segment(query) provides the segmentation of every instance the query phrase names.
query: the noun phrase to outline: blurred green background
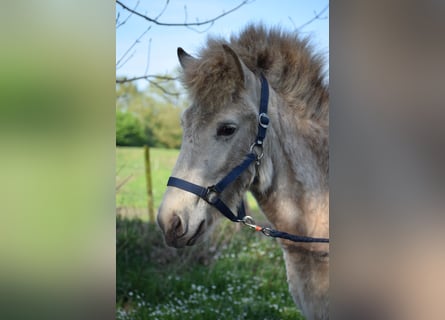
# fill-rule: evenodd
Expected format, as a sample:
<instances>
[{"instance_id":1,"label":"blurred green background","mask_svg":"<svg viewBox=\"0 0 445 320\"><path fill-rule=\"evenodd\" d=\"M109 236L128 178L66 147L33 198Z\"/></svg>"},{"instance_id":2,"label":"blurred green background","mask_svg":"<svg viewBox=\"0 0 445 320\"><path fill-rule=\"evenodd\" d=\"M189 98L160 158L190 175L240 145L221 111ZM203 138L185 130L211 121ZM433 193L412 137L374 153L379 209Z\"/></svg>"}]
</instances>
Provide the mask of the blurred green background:
<instances>
[{"instance_id":1,"label":"blurred green background","mask_svg":"<svg viewBox=\"0 0 445 320\"><path fill-rule=\"evenodd\" d=\"M92 310L108 310L110 317L114 316L114 278L115 272L114 223L114 185L115 139L115 75L114 70L115 32L114 1L75 1L18 1L2 2L0 12L0 37L1 41L0 60L0 197L1 202L0 245L0 318L49 318L77 318L91 306L97 305ZM97 296L94 303L89 297Z\"/></svg>"}]
</instances>

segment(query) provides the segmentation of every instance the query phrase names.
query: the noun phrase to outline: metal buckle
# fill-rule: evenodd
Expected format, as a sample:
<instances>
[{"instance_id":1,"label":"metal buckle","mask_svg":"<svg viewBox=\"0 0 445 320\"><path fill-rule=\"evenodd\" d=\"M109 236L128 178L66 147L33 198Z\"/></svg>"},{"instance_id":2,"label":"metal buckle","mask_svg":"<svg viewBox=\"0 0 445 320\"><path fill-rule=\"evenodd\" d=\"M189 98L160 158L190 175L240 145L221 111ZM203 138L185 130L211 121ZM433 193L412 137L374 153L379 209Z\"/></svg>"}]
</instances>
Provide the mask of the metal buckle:
<instances>
[{"instance_id":1,"label":"metal buckle","mask_svg":"<svg viewBox=\"0 0 445 320\"><path fill-rule=\"evenodd\" d=\"M250 153L255 153L256 157L256 165L259 166L264 155L263 149L263 145L256 142L255 142L251 145L250 149ZM255 149L256 147L258 150L258 151Z\"/></svg>"},{"instance_id":2,"label":"metal buckle","mask_svg":"<svg viewBox=\"0 0 445 320\"><path fill-rule=\"evenodd\" d=\"M261 113L259 116L259 125L264 128L267 129L269 124L270 120L267 114L265 113Z\"/></svg>"},{"instance_id":3,"label":"metal buckle","mask_svg":"<svg viewBox=\"0 0 445 320\"><path fill-rule=\"evenodd\" d=\"M265 227L267 228L262 228L262 230L261 230L264 235L271 237L272 235L271 236L272 232L272 229Z\"/></svg>"},{"instance_id":4,"label":"metal buckle","mask_svg":"<svg viewBox=\"0 0 445 320\"><path fill-rule=\"evenodd\" d=\"M256 154L257 158L256 160L258 161L262 159L264 155L263 149L263 145L256 142L254 142L250 147L250 152ZM256 149L258 149L258 153L257 151Z\"/></svg>"},{"instance_id":5,"label":"metal buckle","mask_svg":"<svg viewBox=\"0 0 445 320\"><path fill-rule=\"evenodd\" d=\"M265 232L264 228L256 224L254 220L251 216L246 216L241 220L243 223L243 224L252 229L256 231L260 231L264 233L266 235L270 235L269 230Z\"/></svg>"},{"instance_id":6,"label":"metal buckle","mask_svg":"<svg viewBox=\"0 0 445 320\"><path fill-rule=\"evenodd\" d=\"M214 205L219 199L219 194L214 185L207 187L206 193L204 197L204 200L208 202L209 204Z\"/></svg>"},{"instance_id":7,"label":"metal buckle","mask_svg":"<svg viewBox=\"0 0 445 320\"><path fill-rule=\"evenodd\" d=\"M254 219L250 216L245 216L242 220L243 224L253 229L256 229L257 226L256 225Z\"/></svg>"}]
</instances>

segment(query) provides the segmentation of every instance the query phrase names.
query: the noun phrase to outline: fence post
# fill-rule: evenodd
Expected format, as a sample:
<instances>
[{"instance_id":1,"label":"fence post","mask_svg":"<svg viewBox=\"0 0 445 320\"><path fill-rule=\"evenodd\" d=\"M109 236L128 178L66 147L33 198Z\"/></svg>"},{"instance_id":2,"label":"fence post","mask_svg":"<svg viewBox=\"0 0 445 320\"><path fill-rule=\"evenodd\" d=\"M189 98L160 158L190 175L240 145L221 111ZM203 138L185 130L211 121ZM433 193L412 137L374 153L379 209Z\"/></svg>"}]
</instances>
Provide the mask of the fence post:
<instances>
[{"instance_id":1,"label":"fence post","mask_svg":"<svg viewBox=\"0 0 445 320\"><path fill-rule=\"evenodd\" d=\"M146 177L147 195L147 199L148 211L149 219L150 223L155 221L153 203L152 181L151 176L150 155L150 151L148 145L144 145L145 161L145 173Z\"/></svg>"}]
</instances>

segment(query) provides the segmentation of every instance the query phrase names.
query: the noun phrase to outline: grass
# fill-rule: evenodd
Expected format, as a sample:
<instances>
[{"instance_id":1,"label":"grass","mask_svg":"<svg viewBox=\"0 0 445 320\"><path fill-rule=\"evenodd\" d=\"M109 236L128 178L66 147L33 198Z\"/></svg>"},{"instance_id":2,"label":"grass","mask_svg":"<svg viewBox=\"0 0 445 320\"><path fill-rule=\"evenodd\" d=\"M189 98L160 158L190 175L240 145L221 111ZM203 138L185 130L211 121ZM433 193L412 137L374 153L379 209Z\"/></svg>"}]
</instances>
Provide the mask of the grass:
<instances>
[{"instance_id":1,"label":"grass","mask_svg":"<svg viewBox=\"0 0 445 320\"><path fill-rule=\"evenodd\" d=\"M295 307L288 290L281 251L276 241L244 228L237 230L239 226L224 220L213 234L205 243L188 248L179 250L166 247L161 233L155 225L144 222L139 219L132 219L117 217L117 319L285 319L303 319Z\"/></svg>"},{"instance_id":2,"label":"grass","mask_svg":"<svg viewBox=\"0 0 445 320\"><path fill-rule=\"evenodd\" d=\"M181 249L170 248L165 245L162 234L157 225L147 222L147 215L126 215L124 208L146 208L146 186L144 172L143 148L117 148L117 168L116 177L117 185L131 177L117 192L116 197L118 212L116 223L116 276L117 280L116 297L116 319L243 319L303 319L295 307L288 290L282 253L277 241L226 220L222 219L211 235L201 244ZM178 150L151 149L151 156L154 202L156 209L160 204L167 180L170 175L178 154ZM249 195L249 205L257 218L259 214L255 200Z\"/></svg>"},{"instance_id":3,"label":"grass","mask_svg":"<svg viewBox=\"0 0 445 320\"><path fill-rule=\"evenodd\" d=\"M129 179L122 187L117 194L116 201L116 207L147 208L147 193L145 176L144 157L144 149L139 147L118 147L116 151L116 181L118 185L129 177ZM166 189L166 183L176 161L178 154L178 150L174 150L151 148L150 151L152 179L154 207L158 209L162 196Z\"/></svg>"}]
</instances>

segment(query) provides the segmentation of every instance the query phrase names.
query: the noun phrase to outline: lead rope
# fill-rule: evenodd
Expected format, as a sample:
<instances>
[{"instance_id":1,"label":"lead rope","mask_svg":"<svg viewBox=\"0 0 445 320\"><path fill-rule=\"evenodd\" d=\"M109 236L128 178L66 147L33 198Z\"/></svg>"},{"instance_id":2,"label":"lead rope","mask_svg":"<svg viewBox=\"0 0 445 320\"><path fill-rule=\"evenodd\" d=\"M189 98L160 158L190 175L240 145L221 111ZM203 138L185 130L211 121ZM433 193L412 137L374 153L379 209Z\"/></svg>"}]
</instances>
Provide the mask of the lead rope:
<instances>
[{"instance_id":1,"label":"lead rope","mask_svg":"<svg viewBox=\"0 0 445 320\"><path fill-rule=\"evenodd\" d=\"M250 216L245 216L242 220L243 224L252 229L261 232L265 235L270 237L286 239L292 241L296 242L313 243L329 243L329 239L325 238L318 238L294 235L284 232L275 230L267 227L263 227L256 225L254 219Z\"/></svg>"}]
</instances>

